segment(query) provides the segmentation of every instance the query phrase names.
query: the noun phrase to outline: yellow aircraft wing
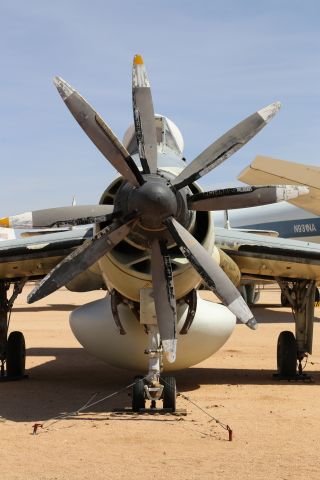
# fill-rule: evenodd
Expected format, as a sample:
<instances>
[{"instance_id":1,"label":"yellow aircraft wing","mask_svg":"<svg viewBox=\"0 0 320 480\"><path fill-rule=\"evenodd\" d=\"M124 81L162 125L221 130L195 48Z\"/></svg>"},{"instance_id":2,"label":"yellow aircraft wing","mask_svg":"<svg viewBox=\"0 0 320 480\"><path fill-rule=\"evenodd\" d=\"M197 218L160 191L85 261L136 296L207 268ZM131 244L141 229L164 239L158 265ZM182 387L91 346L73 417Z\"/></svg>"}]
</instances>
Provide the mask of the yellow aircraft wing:
<instances>
[{"instance_id":1,"label":"yellow aircraft wing","mask_svg":"<svg viewBox=\"0 0 320 480\"><path fill-rule=\"evenodd\" d=\"M278 185L282 184L301 185L308 186L310 190L309 194L301 196L289 201L291 203L297 206L315 214L320 216L320 167L296 163L272 158L264 156L257 156L251 164L242 171L238 177L239 180L250 185Z\"/></svg>"}]
</instances>

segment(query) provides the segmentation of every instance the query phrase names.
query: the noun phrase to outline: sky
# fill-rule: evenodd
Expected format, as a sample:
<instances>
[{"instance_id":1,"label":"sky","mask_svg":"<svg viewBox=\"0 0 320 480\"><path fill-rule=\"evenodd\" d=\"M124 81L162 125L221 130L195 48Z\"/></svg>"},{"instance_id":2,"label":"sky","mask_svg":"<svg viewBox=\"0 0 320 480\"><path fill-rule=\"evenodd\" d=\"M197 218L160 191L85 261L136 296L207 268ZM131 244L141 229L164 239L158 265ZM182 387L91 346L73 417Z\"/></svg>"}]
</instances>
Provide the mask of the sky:
<instances>
[{"instance_id":1,"label":"sky","mask_svg":"<svg viewBox=\"0 0 320 480\"><path fill-rule=\"evenodd\" d=\"M282 101L282 108L269 125L244 147L201 180L201 184L206 190L238 184L236 177L258 154L314 165L319 165L320 107L320 4L317 0L210 0L161 0L117 0L54 0L12 0L8 2L0 1L0 217L38 209L70 205L75 194L77 204L98 203L102 193L116 175L115 171L79 127L63 103L52 82L53 75L62 76L88 100L121 139L132 120L131 89L131 68L134 54L139 53L144 57L151 84L155 111L167 116L177 124L185 138L185 158L190 161L222 134L252 113L275 101Z\"/></svg>"}]
</instances>

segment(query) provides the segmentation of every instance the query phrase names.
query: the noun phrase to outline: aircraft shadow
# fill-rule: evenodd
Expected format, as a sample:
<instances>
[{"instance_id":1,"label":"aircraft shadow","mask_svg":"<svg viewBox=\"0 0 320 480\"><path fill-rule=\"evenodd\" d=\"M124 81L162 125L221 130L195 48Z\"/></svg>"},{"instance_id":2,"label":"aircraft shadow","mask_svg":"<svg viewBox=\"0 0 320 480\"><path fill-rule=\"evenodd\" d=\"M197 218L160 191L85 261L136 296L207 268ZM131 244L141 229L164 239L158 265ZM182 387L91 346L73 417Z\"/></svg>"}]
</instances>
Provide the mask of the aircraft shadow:
<instances>
[{"instance_id":1,"label":"aircraft shadow","mask_svg":"<svg viewBox=\"0 0 320 480\"><path fill-rule=\"evenodd\" d=\"M253 312L259 323L293 323L293 318L292 313L286 309L280 309L278 308L282 308L277 304L260 304L250 307L252 312ZM52 305L48 304L49 305L37 307L27 306L26 307L22 306L13 307L12 311L16 313L25 312L23 313L42 312L52 312L53 310L69 312L73 310L79 306L71 304L56 304ZM316 310L314 320L316 323L320 322L320 311L319 314ZM276 308L280 310L275 311L269 309Z\"/></svg>"},{"instance_id":2,"label":"aircraft shadow","mask_svg":"<svg viewBox=\"0 0 320 480\"><path fill-rule=\"evenodd\" d=\"M259 323L292 323L293 325L293 316L291 311L287 308L282 308L278 305L274 305L266 304L268 305L260 304L255 306L250 307L251 310L258 322ZM320 320L320 312L316 309L314 316L314 322L319 324ZM277 311L273 311L272 308L277 308Z\"/></svg>"},{"instance_id":3,"label":"aircraft shadow","mask_svg":"<svg viewBox=\"0 0 320 480\"><path fill-rule=\"evenodd\" d=\"M96 393L93 402L114 392L119 392L119 394L94 406L87 411L91 415L108 412L116 408L131 407L130 389L124 388L133 382L134 372L113 368L90 356L81 348L30 348L27 353L29 357L43 356L45 362L28 370L29 379L15 382L0 382L0 417L17 422L48 421L61 414L75 411L87 403L90 398ZM202 368L195 367L174 373L179 391L183 392L196 390L203 385L279 385L278 381L273 378L273 370L250 369ZM320 370L312 373L315 382L320 383Z\"/></svg>"}]
</instances>

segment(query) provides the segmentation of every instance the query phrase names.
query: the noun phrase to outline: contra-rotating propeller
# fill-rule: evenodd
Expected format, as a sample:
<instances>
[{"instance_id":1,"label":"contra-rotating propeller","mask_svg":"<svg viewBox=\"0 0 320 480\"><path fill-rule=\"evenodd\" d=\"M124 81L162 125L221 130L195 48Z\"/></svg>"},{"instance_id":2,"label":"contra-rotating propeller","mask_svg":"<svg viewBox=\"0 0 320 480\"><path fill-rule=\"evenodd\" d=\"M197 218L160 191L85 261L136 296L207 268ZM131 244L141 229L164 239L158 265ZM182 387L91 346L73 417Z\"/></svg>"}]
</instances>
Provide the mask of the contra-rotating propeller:
<instances>
[{"instance_id":1,"label":"contra-rotating propeller","mask_svg":"<svg viewBox=\"0 0 320 480\"><path fill-rule=\"evenodd\" d=\"M140 234L144 231L143 245L151 249L151 272L158 325L164 351L171 362L175 360L176 352L176 305L170 256L166 244L176 244L207 285L236 316L240 320L252 329L256 328L256 322L250 310L237 289L208 251L195 239L190 231L190 210L213 210L218 207L217 200L220 208L230 208L230 195L235 193L242 194L239 189L235 192L226 191L221 193L211 192L191 196L188 186L224 161L246 143L267 124L280 108L280 103L274 103L248 117L214 142L196 158L173 180L158 171L156 131L150 85L142 57L136 54L133 64L132 85L134 125L142 171L140 172L130 154L103 120L78 92L60 77L55 77L54 82L62 98L74 117L100 151L124 178L124 185L118 191L113 213L109 216L109 224L93 238L74 251L54 268L29 295L27 302L31 303L47 295L70 281L77 275L89 267L138 227ZM279 191L262 189L258 190L245 190L241 205L273 202ZM283 186L283 194L288 191Z\"/></svg>"}]
</instances>

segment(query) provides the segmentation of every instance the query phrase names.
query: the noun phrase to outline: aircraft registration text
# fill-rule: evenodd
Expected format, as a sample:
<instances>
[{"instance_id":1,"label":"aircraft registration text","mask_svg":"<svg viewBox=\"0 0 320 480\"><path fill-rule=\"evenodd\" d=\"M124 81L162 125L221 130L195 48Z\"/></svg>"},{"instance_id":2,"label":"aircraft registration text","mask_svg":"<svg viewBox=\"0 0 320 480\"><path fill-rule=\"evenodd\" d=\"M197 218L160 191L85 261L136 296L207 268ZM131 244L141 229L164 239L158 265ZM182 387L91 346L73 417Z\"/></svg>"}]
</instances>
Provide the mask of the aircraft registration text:
<instances>
[{"instance_id":1,"label":"aircraft registration text","mask_svg":"<svg viewBox=\"0 0 320 480\"><path fill-rule=\"evenodd\" d=\"M314 223L309 223L311 224L294 224L294 225L293 229L295 233L304 233L315 232L317 231L316 227Z\"/></svg>"}]
</instances>

